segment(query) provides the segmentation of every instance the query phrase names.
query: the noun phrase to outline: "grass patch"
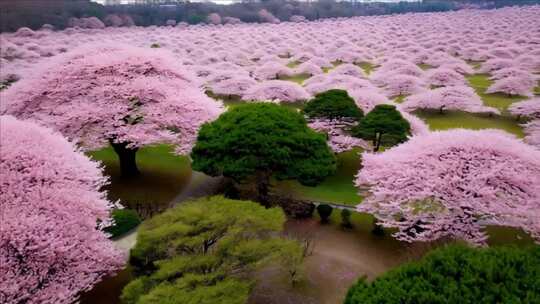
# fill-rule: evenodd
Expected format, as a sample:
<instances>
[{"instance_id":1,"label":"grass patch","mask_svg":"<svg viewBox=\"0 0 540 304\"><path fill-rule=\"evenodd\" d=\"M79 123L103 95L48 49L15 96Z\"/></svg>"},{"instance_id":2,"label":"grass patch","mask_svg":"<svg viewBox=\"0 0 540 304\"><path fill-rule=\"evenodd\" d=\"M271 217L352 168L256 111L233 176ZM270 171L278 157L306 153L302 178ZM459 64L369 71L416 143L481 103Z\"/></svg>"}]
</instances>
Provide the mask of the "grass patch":
<instances>
[{"instance_id":1,"label":"grass patch","mask_svg":"<svg viewBox=\"0 0 540 304\"><path fill-rule=\"evenodd\" d=\"M357 65L362 68L364 72L368 75L374 70L376 66L371 63L367 62L363 62L358 64Z\"/></svg>"},{"instance_id":2,"label":"grass patch","mask_svg":"<svg viewBox=\"0 0 540 304\"><path fill-rule=\"evenodd\" d=\"M418 64L417 66L421 69L425 71L433 68L434 67L428 64Z\"/></svg>"},{"instance_id":3,"label":"grass patch","mask_svg":"<svg viewBox=\"0 0 540 304\"><path fill-rule=\"evenodd\" d=\"M305 80L311 77L311 75L307 74L296 74L298 75L287 76L281 77L280 80L291 81L299 84L302 85Z\"/></svg>"},{"instance_id":4,"label":"grass patch","mask_svg":"<svg viewBox=\"0 0 540 304\"><path fill-rule=\"evenodd\" d=\"M414 112L417 116L425 120L431 130L444 130L456 128L461 128L477 130L484 129L500 129L508 132L514 134L519 137L523 137L524 134L522 129L514 118L506 116L494 116L490 117L485 114L476 114L458 111L446 111L442 114L439 114L438 111L430 111L420 110Z\"/></svg>"},{"instance_id":5,"label":"grass patch","mask_svg":"<svg viewBox=\"0 0 540 304\"><path fill-rule=\"evenodd\" d=\"M294 68L300 65L302 63L299 61L294 61L287 63L287 65L286 66L290 68Z\"/></svg>"},{"instance_id":6,"label":"grass patch","mask_svg":"<svg viewBox=\"0 0 540 304\"><path fill-rule=\"evenodd\" d=\"M396 103L402 103L405 99L408 96L406 95L400 95L396 97L395 97L393 101Z\"/></svg>"},{"instance_id":7,"label":"grass patch","mask_svg":"<svg viewBox=\"0 0 540 304\"><path fill-rule=\"evenodd\" d=\"M191 175L191 170L189 157L173 155L173 147L166 145L159 145L141 148L137 153L137 161L141 174L138 178L124 179L120 177L119 163L116 155L112 148L108 147L101 150L88 153L93 159L103 162L105 169L105 174L110 177L111 183L107 187L109 199L114 200L120 200L123 205L130 208L137 208L138 205L153 204L157 207L166 207L169 203L183 188L189 182Z\"/></svg>"},{"instance_id":8,"label":"grass patch","mask_svg":"<svg viewBox=\"0 0 540 304\"><path fill-rule=\"evenodd\" d=\"M489 86L494 82L488 78L491 76L488 74L474 74L466 77L470 85L476 92L481 98L486 106L490 106L499 109L502 113L506 113L508 106L515 102L520 101L526 99L526 97L518 96L509 96L505 94L500 93L490 94L486 94L485 92Z\"/></svg>"},{"instance_id":9,"label":"grass patch","mask_svg":"<svg viewBox=\"0 0 540 304\"><path fill-rule=\"evenodd\" d=\"M338 165L337 172L333 175L325 179L322 183L315 187L304 186L296 181L288 181L278 182L275 187L276 192L284 194L289 194L300 199L343 204L354 205L361 203L362 199L357 193L358 191L353 184L353 180L360 167L360 155L358 155L359 150L357 149L351 151L345 152L338 155Z\"/></svg>"}]
</instances>

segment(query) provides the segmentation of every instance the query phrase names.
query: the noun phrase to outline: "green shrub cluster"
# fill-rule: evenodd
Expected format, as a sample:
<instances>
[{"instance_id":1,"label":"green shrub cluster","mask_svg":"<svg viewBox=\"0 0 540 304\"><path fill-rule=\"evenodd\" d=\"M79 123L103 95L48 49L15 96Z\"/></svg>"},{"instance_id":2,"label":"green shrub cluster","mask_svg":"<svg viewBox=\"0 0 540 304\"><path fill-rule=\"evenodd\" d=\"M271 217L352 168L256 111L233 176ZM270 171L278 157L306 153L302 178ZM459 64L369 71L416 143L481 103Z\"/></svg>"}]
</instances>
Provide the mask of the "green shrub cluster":
<instances>
[{"instance_id":1,"label":"green shrub cluster","mask_svg":"<svg viewBox=\"0 0 540 304\"><path fill-rule=\"evenodd\" d=\"M363 118L363 112L356 104L354 100L350 97L346 91L338 89L333 89L317 94L314 98L307 102L304 109L304 113L311 118L322 118L335 119L350 118L356 120Z\"/></svg>"},{"instance_id":2,"label":"green shrub cluster","mask_svg":"<svg viewBox=\"0 0 540 304\"><path fill-rule=\"evenodd\" d=\"M129 304L191 303L196 304L245 304L254 283L249 279L252 272L270 262L278 262L288 273L297 274L300 270L303 250L298 241L282 237L281 233L286 217L280 208L267 209L255 202L231 200L220 196L216 196L183 203L144 222L139 230L137 243L131 252L130 261L138 277L125 287L122 294L123 302Z\"/></svg>"},{"instance_id":3,"label":"green shrub cluster","mask_svg":"<svg viewBox=\"0 0 540 304\"><path fill-rule=\"evenodd\" d=\"M112 218L114 219L115 225L105 228L105 231L110 234L112 238L120 236L124 234L133 229L141 223L141 220L139 216L136 211L129 209L116 209L112 211Z\"/></svg>"},{"instance_id":4,"label":"green shrub cluster","mask_svg":"<svg viewBox=\"0 0 540 304\"><path fill-rule=\"evenodd\" d=\"M368 282L364 277L349 289L344 304L434 304L467 303L489 304L502 303L540 303L540 246L531 247L526 249L497 247L485 249L470 248L463 245L452 245L434 251L419 261L403 265L383 275L372 282Z\"/></svg>"}]
</instances>

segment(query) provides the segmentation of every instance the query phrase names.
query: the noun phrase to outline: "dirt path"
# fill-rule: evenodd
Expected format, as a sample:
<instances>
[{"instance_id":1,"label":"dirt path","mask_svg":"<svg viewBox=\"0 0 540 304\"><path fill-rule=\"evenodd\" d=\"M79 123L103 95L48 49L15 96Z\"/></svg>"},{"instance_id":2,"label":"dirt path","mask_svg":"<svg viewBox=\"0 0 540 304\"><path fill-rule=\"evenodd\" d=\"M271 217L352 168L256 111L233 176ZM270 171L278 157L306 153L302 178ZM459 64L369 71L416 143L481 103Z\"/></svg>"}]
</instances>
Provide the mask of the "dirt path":
<instances>
[{"instance_id":1,"label":"dirt path","mask_svg":"<svg viewBox=\"0 0 540 304\"><path fill-rule=\"evenodd\" d=\"M193 171L189 183L170 203L170 208L187 200L215 194L221 183L222 179L221 177L211 177L199 172ZM134 247L136 243L138 227L122 236L113 240L113 242L117 248L126 253L128 257L130 249Z\"/></svg>"}]
</instances>

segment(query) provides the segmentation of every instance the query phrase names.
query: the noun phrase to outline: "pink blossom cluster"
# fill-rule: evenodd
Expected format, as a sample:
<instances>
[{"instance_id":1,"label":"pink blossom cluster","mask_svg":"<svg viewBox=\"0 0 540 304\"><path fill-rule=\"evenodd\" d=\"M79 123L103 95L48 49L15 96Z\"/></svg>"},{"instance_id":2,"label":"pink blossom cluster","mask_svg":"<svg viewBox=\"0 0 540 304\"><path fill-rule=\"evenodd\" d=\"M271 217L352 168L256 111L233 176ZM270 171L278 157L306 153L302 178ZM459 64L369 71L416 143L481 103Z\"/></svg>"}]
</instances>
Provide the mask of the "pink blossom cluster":
<instances>
[{"instance_id":1,"label":"pink blossom cluster","mask_svg":"<svg viewBox=\"0 0 540 304\"><path fill-rule=\"evenodd\" d=\"M269 81L261 82L251 87L242 95L242 99L248 101L260 101L283 102L302 102L307 100L310 98L310 94L301 86L293 82L280 80L271 80Z\"/></svg>"},{"instance_id":2,"label":"pink blossom cluster","mask_svg":"<svg viewBox=\"0 0 540 304\"><path fill-rule=\"evenodd\" d=\"M115 272L124 264L125 258L114 246L101 229L111 223L110 213L112 204L106 200L106 194L100 190L107 182L98 165L60 135L30 122L20 121L10 116L0 116L1 139L0 144L0 176L2 187L0 194L1 223L0 244L0 303L71 303L77 300L80 292L88 290L102 278Z\"/></svg>"},{"instance_id":3,"label":"pink blossom cluster","mask_svg":"<svg viewBox=\"0 0 540 304\"><path fill-rule=\"evenodd\" d=\"M527 117L531 118L540 119L540 98L536 97L538 98L534 98L527 100L523 101L514 103L510 105L508 109L513 115Z\"/></svg>"},{"instance_id":4,"label":"pink blossom cluster","mask_svg":"<svg viewBox=\"0 0 540 304\"><path fill-rule=\"evenodd\" d=\"M398 229L394 236L403 241L430 241L445 237L462 239L474 244L485 244L487 237L484 227L488 225L498 225L522 228L540 242L540 151L505 132L492 130L475 131L459 129L449 131L433 132L425 135L415 136L405 143L379 154L365 152L362 156L362 166L355 183L367 196L361 205L357 206L358 211L372 213L384 227Z\"/></svg>"},{"instance_id":5,"label":"pink blossom cluster","mask_svg":"<svg viewBox=\"0 0 540 304\"><path fill-rule=\"evenodd\" d=\"M313 119L308 122L309 127L319 132L327 134L327 142L331 149L336 153L340 153L351 150L355 148L360 148L364 150L372 150L371 144L362 139L354 137L348 134L348 131L355 123L351 121L335 119L336 120L322 119Z\"/></svg>"},{"instance_id":6,"label":"pink blossom cluster","mask_svg":"<svg viewBox=\"0 0 540 304\"><path fill-rule=\"evenodd\" d=\"M83 48L58 57L29 77L17 82L9 89L1 93L0 113L37 121L58 131L70 139L75 140L91 151L107 145L111 142L120 143L128 143L131 148L158 143L171 143L176 145L178 154L188 152L196 139L198 129L203 123L215 119L223 110L223 105L203 94L200 83L166 51L162 50L143 49L120 45L110 46L101 46Z\"/></svg>"},{"instance_id":7,"label":"pink blossom cluster","mask_svg":"<svg viewBox=\"0 0 540 304\"><path fill-rule=\"evenodd\" d=\"M540 119L537 119L530 122L529 122L524 125L524 131L526 135L525 138L525 142L526 142L540 149Z\"/></svg>"},{"instance_id":8,"label":"pink blossom cluster","mask_svg":"<svg viewBox=\"0 0 540 304\"><path fill-rule=\"evenodd\" d=\"M481 113L500 114L499 110L491 107L484 106L482 101L472 88L465 86L450 86L427 91L422 93L413 95L406 98L404 103L400 105L401 109L408 111L413 111L417 109L433 109L438 110L441 112L445 110L456 110L475 113Z\"/></svg>"}]
</instances>

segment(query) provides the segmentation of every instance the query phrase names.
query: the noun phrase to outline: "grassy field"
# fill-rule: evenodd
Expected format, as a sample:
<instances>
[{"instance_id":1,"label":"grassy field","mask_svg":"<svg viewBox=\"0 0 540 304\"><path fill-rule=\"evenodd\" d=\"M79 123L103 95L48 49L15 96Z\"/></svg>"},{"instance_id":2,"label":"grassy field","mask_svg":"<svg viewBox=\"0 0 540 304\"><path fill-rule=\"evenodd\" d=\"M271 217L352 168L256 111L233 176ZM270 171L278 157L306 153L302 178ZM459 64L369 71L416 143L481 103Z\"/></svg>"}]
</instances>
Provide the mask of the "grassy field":
<instances>
[{"instance_id":1,"label":"grassy field","mask_svg":"<svg viewBox=\"0 0 540 304\"><path fill-rule=\"evenodd\" d=\"M357 194L357 190L353 184L353 180L360 167L360 157L358 149L342 153L337 156L338 160L338 168L336 174L325 179L322 183L315 187L304 186L295 181L286 181L277 183L274 189L275 193L280 193L287 194L300 199L304 199L322 202L329 202L352 205L360 204L362 198Z\"/></svg>"},{"instance_id":2,"label":"grassy field","mask_svg":"<svg viewBox=\"0 0 540 304\"><path fill-rule=\"evenodd\" d=\"M311 77L309 74L299 74L295 75L282 77L279 79L282 80L291 81L299 84L302 85L305 80Z\"/></svg>"},{"instance_id":3,"label":"grassy field","mask_svg":"<svg viewBox=\"0 0 540 304\"><path fill-rule=\"evenodd\" d=\"M500 129L508 132L514 134L519 137L523 137L524 134L522 129L514 118L505 116L494 116L490 117L484 114L475 114L457 111L447 111L440 115L437 111L416 111L414 114L423 119L429 126L431 130L444 130L456 128L463 128L476 130L489 128Z\"/></svg>"},{"instance_id":4,"label":"grassy field","mask_svg":"<svg viewBox=\"0 0 540 304\"><path fill-rule=\"evenodd\" d=\"M505 94L500 93L492 94L486 94L485 92L489 86L494 82L489 79L489 74L475 74L466 77L470 85L482 99L485 105L497 108L504 114L506 114L506 111L509 105L515 102L525 99L525 97L519 96L509 96Z\"/></svg>"},{"instance_id":5,"label":"grassy field","mask_svg":"<svg viewBox=\"0 0 540 304\"><path fill-rule=\"evenodd\" d=\"M371 63L367 62L362 62L364 63L359 63L358 66L362 68L367 75L368 75L373 71L375 70L376 66Z\"/></svg>"},{"instance_id":6,"label":"grassy field","mask_svg":"<svg viewBox=\"0 0 540 304\"><path fill-rule=\"evenodd\" d=\"M94 159L102 162L105 167L105 174L110 177L111 183L108 187L110 200L120 200L125 206L132 207L139 204L154 204L160 206L167 206L170 201L178 194L189 181L191 174L191 169L188 157L174 155L172 147L165 145L154 146L141 148L137 153L137 160L138 166L141 172L141 176L130 179L124 179L120 178L119 164L115 153L110 147L101 150L87 153Z\"/></svg>"}]
</instances>

